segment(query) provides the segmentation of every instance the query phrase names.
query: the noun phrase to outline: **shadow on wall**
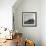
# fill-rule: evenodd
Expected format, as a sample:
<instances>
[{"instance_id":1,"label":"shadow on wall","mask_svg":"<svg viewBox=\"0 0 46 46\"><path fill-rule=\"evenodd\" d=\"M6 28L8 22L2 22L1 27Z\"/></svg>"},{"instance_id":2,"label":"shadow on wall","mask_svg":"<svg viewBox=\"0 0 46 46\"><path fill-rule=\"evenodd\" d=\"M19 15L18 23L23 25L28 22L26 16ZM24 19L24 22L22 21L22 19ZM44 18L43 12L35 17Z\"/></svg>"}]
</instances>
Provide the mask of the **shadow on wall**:
<instances>
[{"instance_id":1,"label":"shadow on wall","mask_svg":"<svg viewBox=\"0 0 46 46\"><path fill-rule=\"evenodd\" d=\"M16 2L12 7L13 10L19 9L18 8L21 4L21 2L22 4L24 0L17 0Z\"/></svg>"}]
</instances>

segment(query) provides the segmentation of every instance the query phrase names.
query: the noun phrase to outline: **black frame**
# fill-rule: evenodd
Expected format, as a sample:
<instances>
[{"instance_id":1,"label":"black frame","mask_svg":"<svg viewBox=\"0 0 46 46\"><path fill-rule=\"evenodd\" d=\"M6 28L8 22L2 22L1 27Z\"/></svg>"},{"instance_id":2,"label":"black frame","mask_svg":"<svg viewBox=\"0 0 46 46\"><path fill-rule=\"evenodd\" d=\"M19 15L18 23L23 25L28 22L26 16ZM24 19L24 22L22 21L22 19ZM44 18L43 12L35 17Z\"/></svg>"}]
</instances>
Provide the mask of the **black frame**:
<instances>
[{"instance_id":1,"label":"black frame","mask_svg":"<svg viewBox=\"0 0 46 46\"><path fill-rule=\"evenodd\" d=\"M24 27L36 27L37 25L37 12L22 12L22 25ZM23 25L24 21L23 23L24 20L23 19L24 13L35 13L35 25L33 25L27 26Z\"/></svg>"}]
</instances>

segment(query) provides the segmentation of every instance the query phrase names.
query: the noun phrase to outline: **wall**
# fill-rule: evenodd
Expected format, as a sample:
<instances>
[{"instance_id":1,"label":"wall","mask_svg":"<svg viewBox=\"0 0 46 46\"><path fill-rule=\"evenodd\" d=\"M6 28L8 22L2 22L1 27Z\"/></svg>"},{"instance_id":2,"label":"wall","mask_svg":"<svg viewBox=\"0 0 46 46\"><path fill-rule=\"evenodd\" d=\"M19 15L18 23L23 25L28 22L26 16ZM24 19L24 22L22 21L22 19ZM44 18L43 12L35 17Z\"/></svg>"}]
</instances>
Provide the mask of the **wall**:
<instances>
[{"instance_id":1,"label":"wall","mask_svg":"<svg viewBox=\"0 0 46 46\"><path fill-rule=\"evenodd\" d=\"M12 29L12 7L16 1L17 0L0 0L0 27L8 27L6 28Z\"/></svg>"},{"instance_id":2,"label":"wall","mask_svg":"<svg viewBox=\"0 0 46 46\"><path fill-rule=\"evenodd\" d=\"M22 32L23 34L23 36L26 40L26 38L29 39L34 40L36 45L37 46L41 46L41 31L42 33L41 28L41 0L23 0L22 1L20 0L20 1L17 2L20 2L21 1L21 2L21 3L15 3L17 4L13 6L13 10L15 22L14 21L15 26L15 30L18 30L18 32ZM37 27L22 27L22 12L37 12Z\"/></svg>"},{"instance_id":3,"label":"wall","mask_svg":"<svg viewBox=\"0 0 46 46\"><path fill-rule=\"evenodd\" d=\"M19 0L21 1L16 2L13 7L13 11L15 19L15 23L14 21L15 27L15 31L18 30L18 32L23 32L24 35L22 35L26 38L27 37L29 39L31 39L35 41L36 46L46 46L46 0L21 0L23 1ZM37 12L37 27L22 27L22 14L23 10L25 12L29 12L27 11L32 12L34 12L32 11ZM20 2L21 2L21 3L20 4Z\"/></svg>"},{"instance_id":4,"label":"wall","mask_svg":"<svg viewBox=\"0 0 46 46\"><path fill-rule=\"evenodd\" d=\"M41 37L42 39L41 38L42 42L42 46L46 46L46 0L42 0L41 3Z\"/></svg>"},{"instance_id":5,"label":"wall","mask_svg":"<svg viewBox=\"0 0 46 46\"><path fill-rule=\"evenodd\" d=\"M27 36L26 34L28 34L29 37L32 39L34 39L36 41L37 45L39 44L39 42L37 42L38 40L39 39L40 42L40 39L41 39L41 42L42 42L42 46L46 46L46 0L41 0L41 15L39 15L40 13L39 11L40 9L39 8L40 8L40 0L38 0L36 2L38 6L35 7L35 4L32 4L34 2L35 3L35 0L32 0L32 2L30 2L31 0L29 1L27 0L28 3L29 3L28 5L29 7L25 6L23 7L23 5L26 5L27 3L25 4L26 1L22 0L22 3L24 2L24 4L22 5L22 4L20 5L21 0L16 3L16 0L0 0L0 26L7 27L11 29L12 28L12 7L14 5L14 8L13 8L14 10L13 9L14 13L17 13L15 15L17 15L15 18L16 21L15 21L15 28L16 28L16 30L20 31L20 32L23 32L25 38L25 36ZM37 20L39 21L37 23L38 23L37 27L22 27L22 15L21 15L22 13L21 13L22 11L37 11L38 12ZM18 9L17 7L21 6L21 8ZM34 6L35 10L32 10ZM38 7L39 10L36 10L37 8L36 7ZM40 35L39 34L41 34L41 38L40 38ZM16 7L18 10L16 10ZM31 35L29 36L29 34ZM15 5L14 5L15 2ZM16 11L18 11L16 12ZM20 15L18 16L18 15ZM39 18L41 18L39 19ZM16 25L16 24L18 24ZM40 27L42 27L40 28ZM19 2L19 3L18 3ZM30 3L31 3L31 4ZM19 5L18 5L19 4ZM30 4L30 5L29 5ZM16 5L16 6L15 5ZM30 6L31 5L31 6ZM33 6L32 5L33 5ZM32 7L31 6L32 6ZM23 9L23 10L22 9ZM16 19L17 19L17 20ZM38 35L37 34L38 34ZM31 36L31 37L30 37Z\"/></svg>"}]
</instances>

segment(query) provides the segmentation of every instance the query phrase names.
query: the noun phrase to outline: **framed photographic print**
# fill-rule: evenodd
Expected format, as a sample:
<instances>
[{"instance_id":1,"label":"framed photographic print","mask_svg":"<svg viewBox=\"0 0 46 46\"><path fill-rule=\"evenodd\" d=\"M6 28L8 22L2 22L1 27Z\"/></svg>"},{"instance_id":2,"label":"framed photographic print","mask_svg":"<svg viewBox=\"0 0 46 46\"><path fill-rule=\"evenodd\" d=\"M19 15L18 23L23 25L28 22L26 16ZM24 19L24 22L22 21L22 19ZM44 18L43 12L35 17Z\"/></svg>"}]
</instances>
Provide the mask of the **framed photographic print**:
<instances>
[{"instance_id":1,"label":"framed photographic print","mask_svg":"<svg viewBox=\"0 0 46 46\"><path fill-rule=\"evenodd\" d=\"M37 12L22 12L22 26L27 27L36 27L37 25Z\"/></svg>"}]
</instances>

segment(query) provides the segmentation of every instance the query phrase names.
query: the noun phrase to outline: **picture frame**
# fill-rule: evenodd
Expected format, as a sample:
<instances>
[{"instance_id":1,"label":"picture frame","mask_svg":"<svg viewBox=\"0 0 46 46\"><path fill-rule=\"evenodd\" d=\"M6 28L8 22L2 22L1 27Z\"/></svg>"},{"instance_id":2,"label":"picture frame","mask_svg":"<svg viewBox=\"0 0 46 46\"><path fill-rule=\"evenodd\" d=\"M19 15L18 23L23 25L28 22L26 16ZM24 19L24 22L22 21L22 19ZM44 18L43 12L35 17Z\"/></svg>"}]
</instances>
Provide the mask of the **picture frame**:
<instances>
[{"instance_id":1,"label":"picture frame","mask_svg":"<svg viewBox=\"0 0 46 46\"><path fill-rule=\"evenodd\" d=\"M37 25L37 12L22 12L22 26L27 27L36 27Z\"/></svg>"},{"instance_id":2,"label":"picture frame","mask_svg":"<svg viewBox=\"0 0 46 46\"><path fill-rule=\"evenodd\" d=\"M13 32L15 29L15 20L14 16L15 17L13 12L13 20L12 18L13 24Z\"/></svg>"}]
</instances>

